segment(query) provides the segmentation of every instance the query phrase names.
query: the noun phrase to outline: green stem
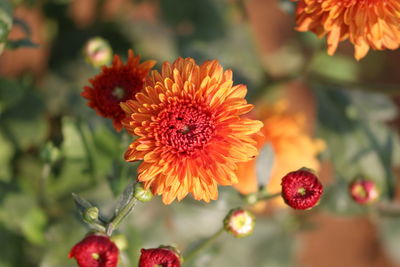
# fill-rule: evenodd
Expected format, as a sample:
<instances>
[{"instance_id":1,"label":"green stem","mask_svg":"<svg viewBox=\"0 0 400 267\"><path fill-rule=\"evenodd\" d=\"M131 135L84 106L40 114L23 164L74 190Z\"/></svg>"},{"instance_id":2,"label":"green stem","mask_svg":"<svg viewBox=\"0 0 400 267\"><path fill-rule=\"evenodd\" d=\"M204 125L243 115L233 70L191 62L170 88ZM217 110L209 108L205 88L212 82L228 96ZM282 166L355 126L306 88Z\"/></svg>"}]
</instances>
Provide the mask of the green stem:
<instances>
[{"instance_id":1,"label":"green stem","mask_svg":"<svg viewBox=\"0 0 400 267\"><path fill-rule=\"evenodd\" d=\"M259 195L258 201L263 201L275 198L281 196L281 192L276 192L278 193L270 194L264 194L260 196Z\"/></svg>"},{"instance_id":2,"label":"green stem","mask_svg":"<svg viewBox=\"0 0 400 267\"><path fill-rule=\"evenodd\" d=\"M51 171L51 165L48 163L46 163L43 165L42 172L39 182L39 188L38 192L39 196L39 200L43 207L47 207L47 192L46 187L47 181Z\"/></svg>"},{"instance_id":3,"label":"green stem","mask_svg":"<svg viewBox=\"0 0 400 267\"><path fill-rule=\"evenodd\" d=\"M222 228L212 235L206 239L192 250L184 254L184 258L183 256L185 262L189 262L194 259L194 257L209 246L225 231L223 227Z\"/></svg>"},{"instance_id":4,"label":"green stem","mask_svg":"<svg viewBox=\"0 0 400 267\"><path fill-rule=\"evenodd\" d=\"M376 208L380 215L391 217L400 217L400 205L399 205L395 203L381 203L383 204L378 204Z\"/></svg>"},{"instance_id":5,"label":"green stem","mask_svg":"<svg viewBox=\"0 0 400 267\"><path fill-rule=\"evenodd\" d=\"M76 125L77 129L82 141L84 149L86 153L88 167L90 175L91 175L92 181L94 184L96 181L96 176L94 162L92 154L89 143L84 132L84 130L82 127L82 123L81 119L78 119L77 123L76 121Z\"/></svg>"},{"instance_id":6,"label":"green stem","mask_svg":"<svg viewBox=\"0 0 400 267\"><path fill-rule=\"evenodd\" d=\"M111 236L114 230L118 227L125 217L129 215L129 214L137 203L137 199L134 197L133 196L130 200L113 219L109 222L107 226L106 233L109 236Z\"/></svg>"}]
</instances>

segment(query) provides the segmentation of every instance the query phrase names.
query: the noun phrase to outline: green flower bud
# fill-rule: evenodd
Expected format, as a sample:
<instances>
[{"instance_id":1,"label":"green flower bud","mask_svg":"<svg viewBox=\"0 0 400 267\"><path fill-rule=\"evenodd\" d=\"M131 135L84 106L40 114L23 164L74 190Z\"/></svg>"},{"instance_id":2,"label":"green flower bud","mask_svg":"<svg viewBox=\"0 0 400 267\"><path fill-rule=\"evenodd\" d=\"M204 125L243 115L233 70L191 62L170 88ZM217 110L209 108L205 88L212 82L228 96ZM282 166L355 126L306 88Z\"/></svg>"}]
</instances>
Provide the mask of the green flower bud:
<instances>
[{"instance_id":1,"label":"green flower bud","mask_svg":"<svg viewBox=\"0 0 400 267\"><path fill-rule=\"evenodd\" d=\"M116 245L119 249L121 251L126 250L128 247L128 241L125 235L122 234L112 235L111 239Z\"/></svg>"},{"instance_id":2,"label":"green flower bud","mask_svg":"<svg viewBox=\"0 0 400 267\"><path fill-rule=\"evenodd\" d=\"M96 207L91 207L87 209L86 209L83 217L86 222L90 224L98 220L99 214L99 209Z\"/></svg>"},{"instance_id":3,"label":"green flower bud","mask_svg":"<svg viewBox=\"0 0 400 267\"><path fill-rule=\"evenodd\" d=\"M153 197L153 195L151 191L149 190L145 190L142 183L139 182L135 184L134 190L134 194L135 198L142 202L146 202L150 201Z\"/></svg>"}]
</instances>

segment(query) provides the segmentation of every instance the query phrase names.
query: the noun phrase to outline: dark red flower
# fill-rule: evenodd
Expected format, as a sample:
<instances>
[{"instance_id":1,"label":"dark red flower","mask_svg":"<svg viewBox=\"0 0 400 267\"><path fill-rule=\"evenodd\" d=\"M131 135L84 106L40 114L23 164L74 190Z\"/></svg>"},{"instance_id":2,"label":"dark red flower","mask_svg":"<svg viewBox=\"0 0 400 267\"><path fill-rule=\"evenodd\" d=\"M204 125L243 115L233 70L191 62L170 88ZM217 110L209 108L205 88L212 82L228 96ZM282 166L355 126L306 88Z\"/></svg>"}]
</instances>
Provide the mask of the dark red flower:
<instances>
[{"instance_id":1,"label":"dark red flower","mask_svg":"<svg viewBox=\"0 0 400 267\"><path fill-rule=\"evenodd\" d=\"M369 204L375 202L379 197L379 191L374 181L369 180L357 179L350 184L349 187L350 194L354 201L360 204Z\"/></svg>"},{"instance_id":2,"label":"dark red flower","mask_svg":"<svg viewBox=\"0 0 400 267\"><path fill-rule=\"evenodd\" d=\"M178 254L172 250L167 248L155 248L153 249L142 249L141 252L141 256L139 260L139 267L153 267L157 266L168 267L179 267L181 266L180 259Z\"/></svg>"},{"instance_id":3,"label":"dark red flower","mask_svg":"<svg viewBox=\"0 0 400 267\"><path fill-rule=\"evenodd\" d=\"M90 235L86 237L72 248L69 254L69 258L75 258L77 262L80 267L116 267L118 263L118 259L119 251L117 247L108 237L100 235Z\"/></svg>"},{"instance_id":4,"label":"dark red flower","mask_svg":"<svg viewBox=\"0 0 400 267\"><path fill-rule=\"evenodd\" d=\"M323 187L316 176L311 172L306 169L302 168L300 170L288 173L287 175L283 177L281 182L282 190L282 196L287 205L295 209L302 210L311 208L317 204L323 192Z\"/></svg>"},{"instance_id":5,"label":"dark red flower","mask_svg":"<svg viewBox=\"0 0 400 267\"><path fill-rule=\"evenodd\" d=\"M133 50L129 50L127 64L123 64L119 56L115 55L111 67L103 66L100 74L89 80L93 87L85 86L84 90L81 94L83 97L89 100L87 104L90 107L96 110L97 114L103 117L112 119L115 129L119 131L122 129L121 120L125 117L125 113L121 108L119 103L130 99L134 99L135 94L142 90L144 81L150 70L155 65L155 61L151 60L139 64L140 56L134 56Z\"/></svg>"}]
</instances>

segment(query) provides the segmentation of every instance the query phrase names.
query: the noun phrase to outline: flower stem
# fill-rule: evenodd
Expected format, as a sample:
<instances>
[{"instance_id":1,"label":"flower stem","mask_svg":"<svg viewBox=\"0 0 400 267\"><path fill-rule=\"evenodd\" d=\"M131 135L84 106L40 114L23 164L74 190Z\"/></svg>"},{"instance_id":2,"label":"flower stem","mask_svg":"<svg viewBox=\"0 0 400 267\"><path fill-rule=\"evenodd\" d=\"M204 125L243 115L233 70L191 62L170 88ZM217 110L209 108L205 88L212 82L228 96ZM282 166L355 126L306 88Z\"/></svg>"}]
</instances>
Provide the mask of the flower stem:
<instances>
[{"instance_id":1,"label":"flower stem","mask_svg":"<svg viewBox=\"0 0 400 267\"><path fill-rule=\"evenodd\" d=\"M93 156L92 153L89 143L89 142L82 126L82 119L79 118L76 122L76 124L75 125L78 132L82 141L84 149L86 153L86 158L88 166L88 169L92 180L92 184L96 182L96 175Z\"/></svg>"},{"instance_id":2,"label":"flower stem","mask_svg":"<svg viewBox=\"0 0 400 267\"><path fill-rule=\"evenodd\" d=\"M43 207L47 207L48 203L46 185L48 179L51 171L51 167L50 163L46 163L43 165L42 172L39 182L39 200Z\"/></svg>"},{"instance_id":3,"label":"flower stem","mask_svg":"<svg viewBox=\"0 0 400 267\"><path fill-rule=\"evenodd\" d=\"M116 216L109 222L107 226L106 233L109 236L111 236L114 230L118 227L125 217L129 215L129 214L137 203L137 199L134 197L132 197L126 205L122 208L120 212L118 212Z\"/></svg>"},{"instance_id":4,"label":"flower stem","mask_svg":"<svg viewBox=\"0 0 400 267\"><path fill-rule=\"evenodd\" d=\"M185 262L189 262L195 258L195 256L212 244L223 232L225 232L224 228L223 227L220 229L215 233L206 239L201 242L200 244L190 251L189 250L186 254L185 252L183 257Z\"/></svg>"},{"instance_id":5,"label":"flower stem","mask_svg":"<svg viewBox=\"0 0 400 267\"><path fill-rule=\"evenodd\" d=\"M281 196L281 192L276 192L278 193L270 194L264 194L260 196L259 195L258 201L268 200L271 199Z\"/></svg>"}]
</instances>

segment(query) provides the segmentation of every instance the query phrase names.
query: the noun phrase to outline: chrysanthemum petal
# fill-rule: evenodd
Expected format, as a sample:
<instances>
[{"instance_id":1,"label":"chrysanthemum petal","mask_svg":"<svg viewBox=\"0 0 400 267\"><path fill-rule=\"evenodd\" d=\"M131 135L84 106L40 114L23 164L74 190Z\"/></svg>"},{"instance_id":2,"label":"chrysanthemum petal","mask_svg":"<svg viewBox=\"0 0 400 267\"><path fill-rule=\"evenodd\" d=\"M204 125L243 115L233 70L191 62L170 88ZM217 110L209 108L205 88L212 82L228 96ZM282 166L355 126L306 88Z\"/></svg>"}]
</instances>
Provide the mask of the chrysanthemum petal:
<instances>
[{"instance_id":1,"label":"chrysanthemum petal","mask_svg":"<svg viewBox=\"0 0 400 267\"><path fill-rule=\"evenodd\" d=\"M338 43L348 38L355 47L355 58L358 60L364 57L368 52L370 48L377 50L391 49L392 50L397 49L400 45L400 6L399 1L395 0L327 0L323 1L317 0L298 0L296 15L297 26L296 29L300 31L311 31L315 33L320 37L327 35L328 54L333 55L337 49Z\"/></svg>"}]
</instances>

